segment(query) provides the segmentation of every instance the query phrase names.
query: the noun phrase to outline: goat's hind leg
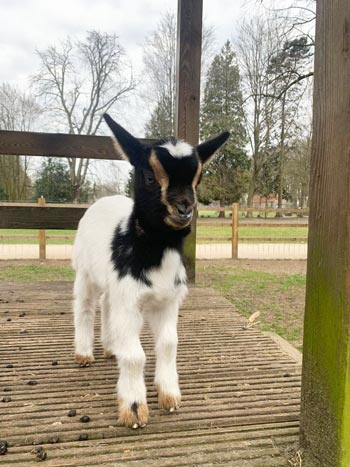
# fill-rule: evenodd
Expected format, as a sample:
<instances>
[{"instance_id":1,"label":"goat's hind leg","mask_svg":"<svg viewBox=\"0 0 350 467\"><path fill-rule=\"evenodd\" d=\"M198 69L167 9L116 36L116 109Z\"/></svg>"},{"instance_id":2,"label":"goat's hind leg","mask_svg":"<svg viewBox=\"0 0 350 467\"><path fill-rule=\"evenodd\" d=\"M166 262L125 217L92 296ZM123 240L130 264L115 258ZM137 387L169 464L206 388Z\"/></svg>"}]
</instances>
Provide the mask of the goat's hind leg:
<instances>
[{"instance_id":1,"label":"goat's hind leg","mask_svg":"<svg viewBox=\"0 0 350 467\"><path fill-rule=\"evenodd\" d=\"M98 300L98 291L94 285L90 283L87 276L81 273L77 273L74 285L74 299L73 304L75 332L75 361L81 366L88 366L94 361L93 352L94 328L94 320L97 302Z\"/></svg>"},{"instance_id":2,"label":"goat's hind leg","mask_svg":"<svg viewBox=\"0 0 350 467\"><path fill-rule=\"evenodd\" d=\"M105 291L101 297L100 303L101 305L101 340L104 352L103 355L105 359L111 358L114 356L112 348L113 348L113 336L111 332L110 311L110 304L108 291Z\"/></svg>"}]
</instances>

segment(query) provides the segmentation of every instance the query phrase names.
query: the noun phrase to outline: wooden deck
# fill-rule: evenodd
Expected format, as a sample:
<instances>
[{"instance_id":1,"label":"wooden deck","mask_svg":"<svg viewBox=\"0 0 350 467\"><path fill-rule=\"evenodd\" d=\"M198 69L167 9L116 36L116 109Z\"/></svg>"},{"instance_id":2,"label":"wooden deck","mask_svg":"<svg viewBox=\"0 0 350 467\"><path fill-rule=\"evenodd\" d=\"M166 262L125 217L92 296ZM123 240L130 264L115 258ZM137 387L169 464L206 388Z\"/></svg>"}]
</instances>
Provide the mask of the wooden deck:
<instances>
[{"instance_id":1,"label":"wooden deck","mask_svg":"<svg viewBox=\"0 0 350 467\"><path fill-rule=\"evenodd\" d=\"M0 289L0 439L9 443L7 454L0 456L0 466L25 466L38 465L38 459L33 451L39 444L48 455L42 464L48 467L91 466L163 467L198 466L268 467L289 465L285 454L298 442L300 382L300 367L267 336L253 328L244 330L245 321L234 310L231 304L212 290L193 288L181 311L179 323L178 366L183 397L182 406L176 414L166 414L157 408L155 391L152 386L154 359L151 340L146 329L142 338L147 357L146 376L150 414L150 424L142 430L131 430L117 426L116 398L114 392L117 376L116 366L114 360L103 360L101 345L97 340L95 351L96 364L89 368L78 368L73 360L73 334L71 310L71 283L1 283ZM92 421L83 424L79 418L87 414ZM76 417L68 417L69 409L77 409ZM78 440L82 434L87 435L88 440ZM11 397L10 402L2 402L4 397Z\"/></svg>"}]
</instances>

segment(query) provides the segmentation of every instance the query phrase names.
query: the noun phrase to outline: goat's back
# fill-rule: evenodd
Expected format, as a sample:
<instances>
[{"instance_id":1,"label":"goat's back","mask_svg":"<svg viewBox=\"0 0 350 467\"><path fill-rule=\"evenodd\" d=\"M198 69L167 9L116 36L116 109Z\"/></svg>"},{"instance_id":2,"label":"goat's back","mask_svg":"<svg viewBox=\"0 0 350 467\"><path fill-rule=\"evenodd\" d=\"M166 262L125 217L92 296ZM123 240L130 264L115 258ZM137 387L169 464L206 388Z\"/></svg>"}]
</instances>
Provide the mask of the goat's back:
<instances>
[{"instance_id":1,"label":"goat's back","mask_svg":"<svg viewBox=\"0 0 350 467\"><path fill-rule=\"evenodd\" d=\"M89 276L90 280L101 288L104 288L108 272L112 268L111 257L111 245L114 233L117 227L127 222L132 211L133 205L132 199L119 195L102 198L88 208L84 215L80 220L73 248L72 265L76 272L80 272Z\"/></svg>"}]
</instances>

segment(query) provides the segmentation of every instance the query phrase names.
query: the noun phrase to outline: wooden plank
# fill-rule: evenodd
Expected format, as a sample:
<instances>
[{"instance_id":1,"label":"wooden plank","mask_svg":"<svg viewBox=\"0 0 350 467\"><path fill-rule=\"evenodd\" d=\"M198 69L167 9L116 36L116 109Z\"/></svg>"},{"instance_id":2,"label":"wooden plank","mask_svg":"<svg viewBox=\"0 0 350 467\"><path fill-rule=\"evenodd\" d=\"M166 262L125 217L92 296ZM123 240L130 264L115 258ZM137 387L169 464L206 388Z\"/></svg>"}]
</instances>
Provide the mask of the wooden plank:
<instances>
[{"instance_id":1,"label":"wooden plank","mask_svg":"<svg viewBox=\"0 0 350 467\"><path fill-rule=\"evenodd\" d=\"M219 227L230 227L231 225L231 220L227 219L227 222L217 221L206 221L198 220L197 222L197 226L202 226Z\"/></svg>"},{"instance_id":2,"label":"wooden plank","mask_svg":"<svg viewBox=\"0 0 350 467\"><path fill-rule=\"evenodd\" d=\"M176 103L175 118L176 136L194 145L198 145L199 133L200 80L201 56L202 30L202 20L203 0L178 0L177 52ZM192 229L191 234L187 237L184 250L185 264L189 281L195 283L196 232L196 219L194 218L192 224Z\"/></svg>"},{"instance_id":3,"label":"wooden plank","mask_svg":"<svg viewBox=\"0 0 350 467\"><path fill-rule=\"evenodd\" d=\"M218 237L197 237L197 242L203 241L201 242L207 241L211 242L212 241L217 241L230 242L232 241L232 237L222 237L216 236Z\"/></svg>"},{"instance_id":4,"label":"wooden plank","mask_svg":"<svg viewBox=\"0 0 350 467\"><path fill-rule=\"evenodd\" d=\"M304 223L294 223L286 221L287 222L281 222L280 218L279 220L275 222L271 221L265 222L258 222L250 221L252 222L240 221L239 223L239 227L243 226L256 227L270 227L268 228L277 227L286 227L290 228L299 227L308 227L308 224Z\"/></svg>"},{"instance_id":5,"label":"wooden plank","mask_svg":"<svg viewBox=\"0 0 350 467\"><path fill-rule=\"evenodd\" d=\"M239 240L241 241L250 242L282 242L286 243L295 242L300 242L304 243L307 242L308 238L306 237L287 237L289 238L283 237L243 237L239 236Z\"/></svg>"},{"instance_id":6,"label":"wooden plank","mask_svg":"<svg viewBox=\"0 0 350 467\"><path fill-rule=\"evenodd\" d=\"M46 231L42 229L40 229L38 233L39 247L39 259L41 260L45 260L46 258ZM38 199L38 205L42 207L46 206L45 205L45 198L42 197Z\"/></svg>"},{"instance_id":7,"label":"wooden plank","mask_svg":"<svg viewBox=\"0 0 350 467\"><path fill-rule=\"evenodd\" d=\"M207 211L224 212L230 212L232 211L232 207L226 206L228 207L214 207L206 206L204 207L198 207L198 211Z\"/></svg>"},{"instance_id":8,"label":"wooden plank","mask_svg":"<svg viewBox=\"0 0 350 467\"><path fill-rule=\"evenodd\" d=\"M232 250L231 255L232 259L237 259L238 257L238 203L233 203L232 206Z\"/></svg>"},{"instance_id":9,"label":"wooden plank","mask_svg":"<svg viewBox=\"0 0 350 467\"><path fill-rule=\"evenodd\" d=\"M301 440L305 451L305 466L346 467L350 466L350 156L350 88L349 84L350 68L350 2L346 0L318 0L317 6L313 136L311 164L310 199L310 216L304 345Z\"/></svg>"},{"instance_id":10,"label":"wooden plank","mask_svg":"<svg viewBox=\"0 0 350 467\"><path fill-rule=\"evenodd\" d=\"M0 130L0 154L5 155L49 156L60 157L117 160L122 160L121 156L117 154L115 147L112 142L112 139L108 136L84 135L77 135L58 133L46 133L32 132L10 131ZM155 140L145 139L140 139L142 143L149 144Z\"/></svg>"},{"instance_id":11,"label":"wooden plank","mask_svg":"<svg viewBox=\"0 0 350 467\"><path fill-rule=\"evenodd\" d=\"M79 221L87 209L81 206L69 207L68 208L64 205L45 205L45 207L34 205L21 205L13 206L4 204L0 204L0 229L49 229L72 230L78 229L77 228Z\"/></svg>"},{"instance_id":12,"label":"wooden plank","mask_svg":"<svg viewBox=\"0 0 350 467\"><path fill-rule=\"evenodd\" d=\"M308 208L304 209L299 209L279 208L241 208L240 207L239 212L256 212L269 213L296 214L306 214L310 213Z\"/></svg>"},{"instance_id":13,"label":"wooden plank","mask_svg":"<svg viewBox=\"0 0 350 467\"><path fill-rule=\"evenodd\" d=\"M96 361L90 368L80 368L73 361L73 325L70 314L72 287L71 282L49 283L11 283L1 282L0 287L0 344L1 362L0 387L12 389L3 393L13 399L6 403L1 402L0 421L0 439L9 441L8 453L0 457L0 467L25 467L38 464L32 446L40 444L48 454L44 464L50 467L121 465L132 467L143 465L158 467L187 466L284 467L288 464L284 453L287 448L291 449L298 440L300 387L300 368L268 337L255 329L244 329L245 319L236 313L229 302L209 288L191 288L190 294L180 312L179 329L178 366L183 399L179 411L170 415L158 409L156 392L153 385L155 358L151 333L147 327L140 336L147 356L145 379L151 421L145 429L138 431L130 430L117 425L115 386L118 371L116 361L103 359L100 341L99 310L97 315L95 355ZM82 415L90 415L91 421L83 425L79 420ZM77 417L66 416L71 408L77 409ZM79 441L80 433L88 434L88 441ZM36 380L36 386L28 385L28 380Z\"/></svg>"}]
</instances>

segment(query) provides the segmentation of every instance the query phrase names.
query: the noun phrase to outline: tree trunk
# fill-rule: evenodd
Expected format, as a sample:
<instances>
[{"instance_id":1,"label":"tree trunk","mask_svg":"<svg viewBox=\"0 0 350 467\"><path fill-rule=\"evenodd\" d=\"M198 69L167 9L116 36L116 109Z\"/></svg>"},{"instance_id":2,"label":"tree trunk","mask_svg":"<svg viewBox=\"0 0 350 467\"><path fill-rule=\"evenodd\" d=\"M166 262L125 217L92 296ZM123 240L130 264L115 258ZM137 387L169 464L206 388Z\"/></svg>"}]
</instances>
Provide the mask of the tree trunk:
<instances>
[{"instance_id":1,"label":"tree trunk","mask_svg":"<svg viewBox=\"0 0 350 467\"><path fill-rule=\"evenodd\" d=\"M219 211L219 216L217 217L221 218L225 218L225 211ZM220 207L225 207L225 201L224 199L220 199Z\"/></svg>"},{"instance_id":2,"label":"tree trunk","mask_svg":"<svg viewBox=\"0 0 350 467\"><path fill-rule=\"evenodd\" d=\"M282 98L281 119L280 147L280 154L278 166L278 207L280 210L283 206L283 192L284 178L283 174L285 153L285 112L286 94L285 92ZM276 213L276 217L282 217L282 213Z\"/></svg>"}]
</instances>

